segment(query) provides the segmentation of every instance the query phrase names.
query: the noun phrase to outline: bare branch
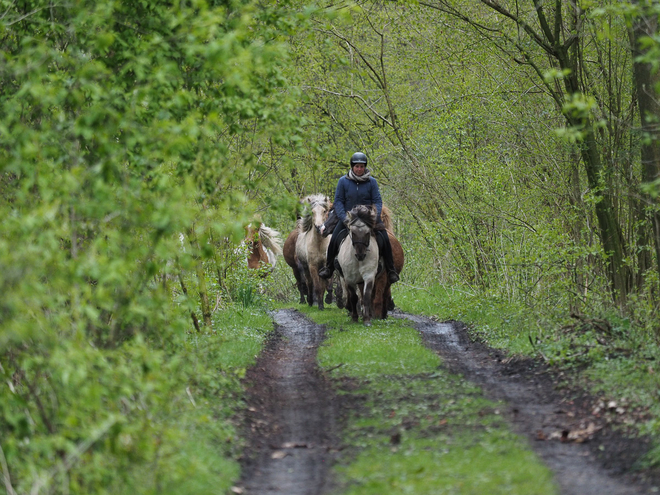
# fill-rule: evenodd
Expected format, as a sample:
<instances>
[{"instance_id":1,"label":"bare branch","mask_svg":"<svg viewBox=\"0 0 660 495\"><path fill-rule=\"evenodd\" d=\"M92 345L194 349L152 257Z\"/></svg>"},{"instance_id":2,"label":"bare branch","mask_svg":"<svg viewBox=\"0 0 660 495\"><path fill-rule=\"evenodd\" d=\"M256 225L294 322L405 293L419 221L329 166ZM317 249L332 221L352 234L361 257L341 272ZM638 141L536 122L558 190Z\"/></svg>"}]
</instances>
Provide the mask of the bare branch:
<instances>
[{"instance_id":1,"label":"bare branch","mask_svg":"<svg viewBox=\"0 0 660 495\"><path fill-rule=\"evenodd\" d=\"M491 0L480 0L483 4L488 6L502 15L512 20L526 32L540 47L550 55L555 56L555 49L550 45L530 26L519 17L513 14L496 2L498 1Z\"/></svg>"}]
</instances>

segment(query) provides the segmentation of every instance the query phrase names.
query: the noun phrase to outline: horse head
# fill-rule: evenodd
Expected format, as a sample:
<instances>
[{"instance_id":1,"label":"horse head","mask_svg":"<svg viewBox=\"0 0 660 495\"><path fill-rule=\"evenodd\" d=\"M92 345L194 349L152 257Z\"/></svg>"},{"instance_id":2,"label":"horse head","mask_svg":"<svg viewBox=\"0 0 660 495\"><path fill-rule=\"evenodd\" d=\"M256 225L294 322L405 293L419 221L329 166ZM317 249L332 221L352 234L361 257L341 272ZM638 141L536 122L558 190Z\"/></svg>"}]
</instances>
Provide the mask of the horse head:
<instances>
[{"instance_id":1,"label":"horse head","mask_svg":"<svg viewBox=\"0 0 660 495\"><path fill-rule=\"evenodd\" d=\"M310 231L313 226L316 229L317 233L321 234L321 228L327 219L329 211L332 205L328 197L322 194L315 194L306 197L301 201L305 206L302 219L302 227L304 232Z\"/></svg>"},{"instance_id":2,"label":"horse head","mask_svg":"<svg viewBox=\"0 0 660 495\"><path fill-rule=\"evenodd\" d=\"M358 261L362 261L366 258L377 217L377 211L374 206L358 205L347 213L348 227L352 244L355 251L355 255Z\"/></svg>"},{"instance_id":3,"label":"horse head","mask_svg":"<svg viewBox=\"0 0 660 495\"><path fill-rule=\"evenodd\" d=\"M327 219L321 228L321 234L325 237L331 235L339 222L339 218L333 206L330 210Z\"/></svg>"}]
</instances>

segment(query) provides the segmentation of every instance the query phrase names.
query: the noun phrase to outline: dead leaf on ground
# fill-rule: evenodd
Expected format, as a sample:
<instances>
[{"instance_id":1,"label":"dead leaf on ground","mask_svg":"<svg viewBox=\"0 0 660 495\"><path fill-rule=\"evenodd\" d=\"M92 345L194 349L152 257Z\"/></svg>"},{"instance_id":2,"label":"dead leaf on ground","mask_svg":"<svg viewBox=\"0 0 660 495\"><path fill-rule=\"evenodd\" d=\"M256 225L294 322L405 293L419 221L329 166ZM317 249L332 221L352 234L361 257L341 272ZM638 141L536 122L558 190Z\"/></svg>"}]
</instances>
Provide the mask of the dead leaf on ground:
<instances>
[{"instance_id":1,"label":"dead leaf on ground","mask_svg":"<svg viewBox=\"0 0 660 495\"><path fill-rule=\"evenodd\" d=\"M276 459L277 460L285 458L288 454L289 455L287 452L279 450L280 451L273 452L273 454L271 456L272 459Z\"/></svg>"},{"instance_id":2,"label":"dead leaf on ground","mask_svg":"<svg viewBox=\"0 0 660 495\"><path fill-rule=\"evenodd\" d=\"M301 448L311 448L311 446L306 443L289 442L285 442L281 447L282 449Z\"/></svg>"}]
</instances>

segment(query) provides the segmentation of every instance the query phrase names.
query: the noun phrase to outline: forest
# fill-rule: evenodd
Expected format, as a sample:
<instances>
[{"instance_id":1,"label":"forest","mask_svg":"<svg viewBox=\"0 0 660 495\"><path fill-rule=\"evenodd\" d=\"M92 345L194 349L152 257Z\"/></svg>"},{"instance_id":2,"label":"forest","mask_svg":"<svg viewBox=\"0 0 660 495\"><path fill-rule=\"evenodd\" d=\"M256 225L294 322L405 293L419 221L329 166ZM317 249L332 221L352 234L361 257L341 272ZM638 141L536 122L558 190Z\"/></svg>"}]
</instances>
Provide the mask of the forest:
<instances>
[{"instance_id":1,"label":"forest","mask_svg":"<svg viewBox=\"0 0 660 495\"><path fill-rule=\"evenodd\" d=\"M325 2L249 0L127 1L115 0L0 0L0 427L0 480L8 493L212 493L220 478L236 480L242 439L231 418L241 406L242 381L272 325L268 304L295 303L298 296L291 271L281 261L267 278L254 275L243 263L245 226L260 221L286 235L295 228L302 197L319 192L331 197L355 150L366 153L407 258L393 300L424 299L417 311L470 324L475 336L494 347L543 359L550 365L583 371L596 382L596 389L618 397L627 393L649 412L638 432L660 439L657 372L660 295L660 63L659 4L654 0L428 0ZM660 464L660 447L646 461Z\"/></svg>"}]
</instances>

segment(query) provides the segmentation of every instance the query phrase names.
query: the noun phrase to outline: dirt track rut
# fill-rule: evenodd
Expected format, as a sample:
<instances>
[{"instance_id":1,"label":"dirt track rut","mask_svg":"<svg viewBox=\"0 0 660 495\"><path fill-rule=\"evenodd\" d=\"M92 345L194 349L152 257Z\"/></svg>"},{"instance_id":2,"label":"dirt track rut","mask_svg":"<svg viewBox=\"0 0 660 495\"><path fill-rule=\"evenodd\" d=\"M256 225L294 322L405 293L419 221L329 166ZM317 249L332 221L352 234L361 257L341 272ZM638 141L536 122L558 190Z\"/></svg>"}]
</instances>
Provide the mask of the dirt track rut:
<instances>
[{"instance_id":1,"label":"dirt track rut","mask_svg":"<svg viewBox=\"0 0 660 495\"><path fill-rule=\"evenodd\" d=\"M492 400L503 401L507 404L506 414L514 430L529 441L530 446L555 474L555 479L563 495L633 495L650 493L651 487L642 485L632 477L622 476L605 469L593 453L592 446L584 442L562 442L560 438L552 439L553 434L583 430L589 425L580 423L586 420L570 413L569 404L561 404L559 396L552 393L553 385L542 372L520 374L513 366L508 367L492 356L492 349L470 342L465 331L461 331L460 325L456 323L439 323L424 317L405 314L399 314L414 323L427 346L437 352L444 359L444 365L449 371L462 374L469 380L481 386L486 396Z\"/></svg>"},{"instance_id":2,"label":"dirt track rut","mask_svg":"<svg viewBox=\"0 0 660 495\"><path fill-rule=\"evenodd\" d=\"M313 323L295 310L283 310L273 314L276 324L274 336L247 377L252 386L248 398L248 408L252 442L249 449L253 454L245 461L242 488L244 493L259 495L279 494L296 495L315 495L328 492L331 485L329 470L336 443L335 432L336 428L334 395L330 386L316 365L317 346L323 341L324 327Z\"/></svg>"}]
</instances>

